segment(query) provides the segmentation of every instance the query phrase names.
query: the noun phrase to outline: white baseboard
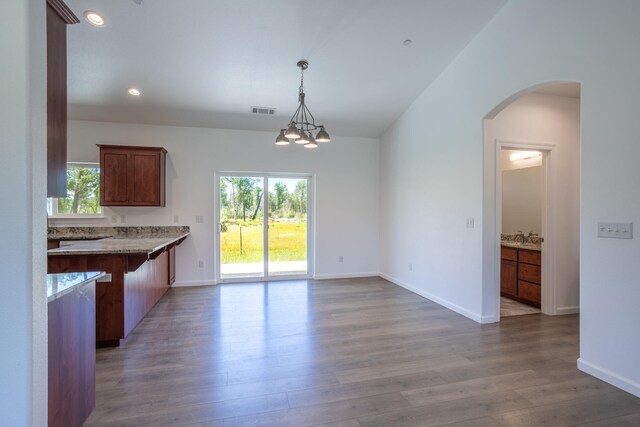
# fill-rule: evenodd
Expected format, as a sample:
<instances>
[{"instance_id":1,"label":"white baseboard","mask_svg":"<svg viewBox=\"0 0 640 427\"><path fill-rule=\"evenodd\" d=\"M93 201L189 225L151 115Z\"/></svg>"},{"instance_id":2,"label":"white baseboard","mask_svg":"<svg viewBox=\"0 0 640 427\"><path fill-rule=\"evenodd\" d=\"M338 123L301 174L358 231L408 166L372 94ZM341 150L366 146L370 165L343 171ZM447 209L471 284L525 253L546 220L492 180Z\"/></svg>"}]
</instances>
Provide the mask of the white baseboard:
<instances>
[{"instance_id":1,"label":"white baseboard","mask_svg":"<svg viewBox=\"0 0 640 427\"><path fill-rule=\"evenodd\" d=\"M464 316L479 323L490 323L498 320L493 320L493 316L482 316L476 313L470 311L458 305L429 293L415 288L403 282L384 273L380 273L380 277L385 279L416 294L421 296Z\"/></svg>"},{"instance_id":2,"label":"white baseboard","mask_svg":"<svg viewBox=\"0 0 640 427\"><path fill-rule=\"evenodd\" d=\"M579 358L577 364L578 369L619 388L640 398L640 384L637 383L629 379L603 368Z\"/></svg>"},{"instance_id":3,"label":"white baseboard","mask_svg":"<svg viewBox=\"0 0 640 427\"><path fill-rule=\"evenodd\" d=\"M481 316L481 319L479 323L484 324L495 323L500 321L500 317L499 316L491 315L487 315L485 316Z\"/></svg>"},{"instance_id":4,"label":"white baseboard","mask_svg":"<svg viewBox=\"0 0 640 427\"><path fill-rule=\"evenodd\" d=\"M558 307L556 310L556 315L560 315L573 314L579 313L579 306L572 306L568 307Z\"/></svg>"},{"instance_id":5,"label":"white baseboard","mask_svg":"<svg viewBox=\"0 0 640 427\"><path fill-rule=\"evenodd\" d=\"M349 273L327 274L315 274L313 277L314 280L341 279L355 278L372 277L378 277L380 273L376 272L367 272L363 273Z\"/></svg>"},{"instance_id":6,"label":"white baseboard","mask_svg":"<svg viewBox=\"0 0 640 427\"><path fill-rule=\"evenodd\" d=\"M176 281L172 286L173 287L187 287L206 286L215 285L218 283L214 280L199 280L197 281L179 281L181 282Z\"/></svg>"}]
</instances>

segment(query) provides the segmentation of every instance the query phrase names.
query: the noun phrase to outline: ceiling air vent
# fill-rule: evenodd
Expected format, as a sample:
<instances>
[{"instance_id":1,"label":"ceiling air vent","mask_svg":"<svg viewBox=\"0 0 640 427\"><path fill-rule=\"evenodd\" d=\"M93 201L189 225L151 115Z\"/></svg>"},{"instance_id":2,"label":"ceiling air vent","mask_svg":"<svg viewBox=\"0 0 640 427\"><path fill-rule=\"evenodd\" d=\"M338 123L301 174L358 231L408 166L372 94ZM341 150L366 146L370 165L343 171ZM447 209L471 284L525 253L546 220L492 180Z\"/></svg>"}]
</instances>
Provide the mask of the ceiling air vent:
<instances>
[{"instance_id":1,"label":"ceiling air vent","mask_svg":"<svg viewBox=\"0 0 640 427\"><path fill-rule=\"evenodd\" d=\"M266 107L262 107L252 106L251 109L252 113L256 114L269 115L274 115L276 110L275 108Z\"/></svg>"}]
</instances>

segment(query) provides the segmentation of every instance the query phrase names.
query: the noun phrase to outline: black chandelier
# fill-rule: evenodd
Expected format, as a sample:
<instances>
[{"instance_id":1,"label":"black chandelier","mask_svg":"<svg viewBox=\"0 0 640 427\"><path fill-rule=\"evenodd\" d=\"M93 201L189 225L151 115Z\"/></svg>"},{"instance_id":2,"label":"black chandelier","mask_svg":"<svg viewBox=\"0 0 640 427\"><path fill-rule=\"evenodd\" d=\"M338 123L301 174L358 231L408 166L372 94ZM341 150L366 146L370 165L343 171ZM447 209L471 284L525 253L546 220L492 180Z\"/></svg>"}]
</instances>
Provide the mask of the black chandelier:
<instances>
[{"instance_id":1,"label":"black chandelier","mask_svg":"<svg viewBox=\"0 0 640 427\"><path fill-rule=\"evenodd\" d=\"M303 84L303 74L310 64L305 60L299 60L296 65L301 69L301 81L299 89L299 105L291 118L287 129L282 129L276 139L276 145L289 145L291 140L297 144L303 145L307 148L316 148L319 142L330 142L330 137L323 125L316 125L315 120L305 103L305 96ZM311 132L318 130L315 139Z\"/></svg>"}]
</instances>

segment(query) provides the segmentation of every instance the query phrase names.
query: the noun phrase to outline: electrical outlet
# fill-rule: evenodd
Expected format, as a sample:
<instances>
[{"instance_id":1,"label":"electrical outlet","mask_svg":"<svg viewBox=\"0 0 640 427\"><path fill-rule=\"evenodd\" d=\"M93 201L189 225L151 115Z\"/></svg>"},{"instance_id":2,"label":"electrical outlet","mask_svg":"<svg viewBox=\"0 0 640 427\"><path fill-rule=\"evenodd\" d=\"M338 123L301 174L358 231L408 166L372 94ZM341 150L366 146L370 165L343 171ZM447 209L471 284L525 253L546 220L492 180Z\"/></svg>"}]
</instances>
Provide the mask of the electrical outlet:
<instances>
[{"instance_id":1,"label":"electrical outlet","mask_svg":"<svg viewBox=\"0 0 640 427\"><path fill-rule=\"evenodd\" d=\"M341 263L345 262L344 261L344 258L341 254L338 258L338 262Z\"/></svg>"},{"instance_id":2,"label":"electrical outlet","mask_svg":"<svg viewBox=\"0 0 640 427\"><path fill-rule=\"evenodd\" d=\"M178 223L179 221L179 217L178 215L174 215L173 220L174 223Z\"/></svg>"},{"instance_id":3,"label":"electrical outlet","mask_svg":"<svg viewBox=\"0 0 640 427\"><path fill-rule=\"evenodd\" d=\"M632 239L632 223L604 222L597 222L597 236L601 238L611 238L628 239Z\"/></svg>"},{"instance_id":4,"label":"electrical outlet","mask_svg":"<svg viewBox=\"0 0 640 427\"><path fill-rule=\"evenodd\" d=\"M111 222L113 223L117 223L118 218L116 217L118 216L115 215L111 216Z\"/></svg>"},{"instance_id":5,"label":"electrical outlet","mask_svg":"<svg viewBox=\"0 0 640 427\"><path fill-rule=\"evenodd\" d=\"M409 263L408 266L408 270L410 271L414 270L413 269L412 263Z\"/></svg>"},{"instance_id":6,"label":"electrical outlet","mask_svg":"<svg viewBox=\"0 0 640 427\"><path fill-rule=\"evenodd\" d=\"M200 268L204 268L204 262L203 260L199 260L198 263L198 267Z\"/></svg>"},{"instance_id":7,"label":"electrical outlet","mask_svg":"<svg viewBox=\"0 0 640 427\"><path fill-rule=\"evenodd\" d=\"M475 222L474 218L472 217L468 217L466 221L466 227L469 228L474 228Z\"/></svg>"},{"instance_id":8,"label":"electrical outlet","mask_svg":"<svg viewBox=\"0 0 640 427\"><path fill-rule=\"evenodd\" d=\"M202 215L197 215L195 218L195 222L198 223L204 223L204 220Z\"/></svg>"}]
</instances>

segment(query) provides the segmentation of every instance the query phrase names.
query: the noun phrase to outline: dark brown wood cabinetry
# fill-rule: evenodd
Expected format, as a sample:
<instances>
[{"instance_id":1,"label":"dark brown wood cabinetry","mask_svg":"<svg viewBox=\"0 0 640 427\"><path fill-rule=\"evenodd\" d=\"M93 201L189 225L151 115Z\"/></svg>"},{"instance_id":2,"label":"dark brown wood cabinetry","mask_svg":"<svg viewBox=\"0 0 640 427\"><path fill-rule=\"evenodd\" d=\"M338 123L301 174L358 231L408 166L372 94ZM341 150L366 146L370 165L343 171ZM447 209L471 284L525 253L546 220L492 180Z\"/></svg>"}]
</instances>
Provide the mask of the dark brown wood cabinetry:
<instances>
[{"instance_id":1,"label":"dark brown wood cabinetry","mask_svg":"<svg viewBox=\"0 0 640 427\"><path fill-rule=\"evenodd\" d=\"M66 197L67 131L67 50L66 25L78 23L78 19L62 0L47 0L46 8L47 44L47 197Z\"/></svg>"},{"instance_id":2,"label":"dark brown wood cabinetry","mask_svg":"<svg viewBox=\"0 0 640 427\"><path fill-rule=\"evenodd\" d=\"M121 146L107 145L97 145L100 149L100 205L105 206L165 206L165 179L166 149L159 147Z\"/></svg>"},{"instance_id":3,"label":"dark brown wood cabinetry","mask_svg":"<svg viewBox=\"0 0 640 427\"><path fill-rule=\"evenodd\" d=\"M540 251L507 247L502 246L501 249L501 268L500 285L501 295L509 298L535 306L540 308L541 300L541 255Z\"/></svg>"},{"instance_id":4,"label":"dark brown wood cabinetry","mask_svg":"<svg viewBox=\"0 0 640 427\"><path fill-rule=\"evenodd\" d=\"M48 256L48 273L57 273L91 271L104 271L110 274L110 281L103 280L96 285L96 304L95 339L99 347L118 346L121 339L126 338L169 288L169 252L162 250L152 254L134 254L130 255L116 254L92 255Z\"/></svg>"},{"instance_id":5,"label":"dark brown wood cabinetry","mask_svg":"<svg viewBox=\"0 0 640 427\"><path fill-rule=\"evenodd\" d=\"M48 303L48 425L52 427L81 426L95 408L95 363L96 359L95 340L95 281L80 286L69 293Z\"/></svg>"},{"instance_id":6,"label":"dark brown wood cabinetry","mask_svg":"<svg viewBox=\"0 0 640 427\"><path fill-rule=\"evenodd\" d=\"M501 268L500 283L501 295L512 297L517 297L517 280L518 266L517 262L518 258L518 254L517 249L502 247L501 250Z\"/></svg>"}]
</instances>

